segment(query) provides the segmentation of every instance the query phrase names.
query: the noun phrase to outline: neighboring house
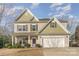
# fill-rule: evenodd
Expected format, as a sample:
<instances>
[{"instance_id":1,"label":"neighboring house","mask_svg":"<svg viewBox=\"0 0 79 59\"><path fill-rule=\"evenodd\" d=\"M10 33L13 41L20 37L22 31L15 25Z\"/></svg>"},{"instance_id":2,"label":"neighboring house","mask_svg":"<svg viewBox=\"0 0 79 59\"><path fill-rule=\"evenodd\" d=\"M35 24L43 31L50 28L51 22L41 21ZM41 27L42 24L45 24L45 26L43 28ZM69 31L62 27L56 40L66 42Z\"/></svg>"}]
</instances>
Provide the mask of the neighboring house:
<instances>
[{"instance_id":1,"label":"neighboring house","mask_svg":"<svg viewBox=\"0 0 79 59\"><path fill-rule=\"evenodd\" d=\"M24 45L28 43L32 46L30 47L34 47L37 45L35 44L40 44L41 46L45 48L54 47L69 47L69 34L70 34L66 28L67 28L67 21L59 20L59 21L55 18L49 19L45 18L47 19L40 19L36 18L28 9L24 11L23 11L21 15L18 16L14 24L14 32L12 36L12 45L16 44L17 43Z\"/></svg>"}]
</instances>

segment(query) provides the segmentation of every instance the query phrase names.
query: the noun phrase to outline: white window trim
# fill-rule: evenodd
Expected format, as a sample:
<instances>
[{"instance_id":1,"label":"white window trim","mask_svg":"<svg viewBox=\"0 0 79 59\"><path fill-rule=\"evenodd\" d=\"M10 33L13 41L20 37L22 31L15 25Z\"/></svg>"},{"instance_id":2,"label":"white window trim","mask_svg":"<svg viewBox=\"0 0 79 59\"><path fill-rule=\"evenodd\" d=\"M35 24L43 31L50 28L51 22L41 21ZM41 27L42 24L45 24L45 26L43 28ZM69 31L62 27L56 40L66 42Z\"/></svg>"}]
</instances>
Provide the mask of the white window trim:
<instances>
[{"instance_id":1,"label":"white window trim","mask_svg":"<svg viewBox=\"0 0 79 59\"><path fill-rule=\"evenodd\" d=\"M26 25L27 27L27 31L22 31L24 30L20 31L18 29L17 27L17 30L17 32L24 32L28 32L28 25L26 24L19 24L16 26L19 27L18 26L22 26L22 30L23 29L23 25Z\"/></svg>"},{"instance_id":2,"label":"white window trim","mask_svg":"<svg viewBox=\"0 0 79 59\"><path fill-rule=\"evenodd\" d=\"M37 24L30 24L32 25L36 25L39 26ZM37 31L36 29L35 31ZM38 27L37 26L37 28L38 28ZM31 27L31 29L32 29L32 28Z\"/></svg>"}]
</instances>

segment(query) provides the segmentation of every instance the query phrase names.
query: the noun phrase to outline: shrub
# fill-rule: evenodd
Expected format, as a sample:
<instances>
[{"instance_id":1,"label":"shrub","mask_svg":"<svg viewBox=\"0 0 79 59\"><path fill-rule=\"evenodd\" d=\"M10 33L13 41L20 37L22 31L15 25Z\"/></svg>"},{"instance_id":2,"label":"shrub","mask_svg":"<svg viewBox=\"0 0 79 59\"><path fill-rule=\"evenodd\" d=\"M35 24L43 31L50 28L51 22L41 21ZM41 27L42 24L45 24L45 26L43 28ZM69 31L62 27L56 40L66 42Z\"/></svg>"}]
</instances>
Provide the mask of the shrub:
<instances>
[{"instance_id":1,"label":"shrub","mask_svg":"<svg viewBox=\"0 0 79 59\"><path fill-rule=\"evenodd\" d=\"M11 47L13 48L23 48L25 47L20 45L22 44L16 44Z\"/></svg>"},{"instance_id":2,"label":"shrub","mask_svg":"<svg viewBox=\"0 0 79 59\"><path fill-rule=\"evenodd\" d=\"M11 47L14 48L23 48L20 44L16 43L18 44L15 44Z\"/></svg>"},{"instance_id":3,"label":"shrub","mask_svg":"<svg viewBox=\"0 0 79 59\"><path fill-rule=\"evenodd\" d=\"M21 44L14 44L14 45L7 43L9 44L5 44L5 48L24 48L25 46L21 46ZM26 44L26 47L29 48L31 45L30 44Z\"/></svg>"},{"instance_id":4,"label":"shrub","mask_svg":"<svg viewBox=\"0 0 79 59\"><path fill-rule=\"evenodd\" d=\"M9 44L5 44L5 48L12 48L12 44L8 43Z\"/></svg>"},{"instance_id":5,"label":"shrub","mask_svg":"<svg viewBox=\"0 0 79 59\"><path fill-rule=\"evenodd\" d=\"M10 37L5 35L0 35L0 48L6 47L4 46L11 43L9 43L10 41L10 39L9 41Z\"/></svg>"},{"instance_id":6,"label":"shrub","mask_svg":"<svg viewBox=\"0 0 79 59\"><path fill-rule=\"evenodd\" d=\"M25 46L28 48L30 48L31 45L27 43Z\"/></svg>"},{"instance_id":7,"label":"shrub","mask_svg":"<svg viewBox=\"0 0 79 59\"><path fill-rule=\"evenodd\" d=\"M21 45L19 44L15 44L15 48L21 48Z\"/></svg>"},{"instance_id":8,"label":"shrub","mask_svg":"<svg viewBox=\"0 0 79 59\"><path fill-rule=\"evenodd\" d=\"M14 45L7 43L9 44L5 44L5 48L22 48L20 44L16 44Z\"/></svg>"},{"instance_id":9,"label":"shrub","mask_svg":"<svg viewBox=\"0 0 79 59\"><path fill-rule=\"evenodd\" d=\"M8 46L7 48L12 48L12 46Z\"/></svg>"},{"instance_id":10,"label":"shrub","mask_svg":"<svg viewBox=\"0 0 79 59\"><path fill-rule=\"evenodd\" d=\"M12 45L12 48L16 48L16 45Z\"/></svg>"},{"instance_id":11,"label":"shrub","mask_svg":"<svg viewBox=\"0 0 79 59\"><path fill-rule=\"evenodd\" d=\"M40 44L36 44L36 48L37 47L41 48L42 46Z\"/></svg>"}]
</instances>

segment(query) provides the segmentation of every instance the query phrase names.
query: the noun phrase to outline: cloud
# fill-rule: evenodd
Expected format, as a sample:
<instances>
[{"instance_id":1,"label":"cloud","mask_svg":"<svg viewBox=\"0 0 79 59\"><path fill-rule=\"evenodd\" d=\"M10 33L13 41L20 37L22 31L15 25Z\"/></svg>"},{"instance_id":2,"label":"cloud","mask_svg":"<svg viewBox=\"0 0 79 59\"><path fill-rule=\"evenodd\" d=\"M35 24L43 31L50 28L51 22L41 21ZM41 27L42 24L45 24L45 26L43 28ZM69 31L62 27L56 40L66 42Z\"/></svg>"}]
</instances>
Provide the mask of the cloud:
<instances>
[{"instance_id":1,"label":"cloud","mask_svg":"<svg viewBox=\"0 0 79 59\"><path fill-rule=\"evenodd\" d=\"M59 6L55 8L56 10L54 17L55 15L55 17L59 17L70 16L67 14L70 14L70 12L72 8L71 9L71 4L67 4L63 6Z\"/></svg>"},{"instance_id":2,"label":"cloud","mask_svg":"<svg viewBox=\"0 0 79 59\"><path fill-rule=\"evenodd\" d=\"M66 16L66 13L64 12L59 12L53 16L58 17L62 17Z\"/></svg>"},{"instance_id":3,"label":"cloud","mask_svg":"<svg viewBox=\"0 0 79 59\"><path fill-rule=\"evenodd\" d=\"M40 3L32 3L31 7L29 8L34 9L38 7Z\"/></svg>"},{"instance_id":4,"label":"cloud","mask_svg":"<svg viewBox=\"0 0 79 59\"><path fill-rule=\"evenodd\" d=\"M21 10L25 8L24 6L14 6L13 9L16 9L19 10L17 9Z\"/></svg>"},{"instance_id":5,"label":"cloud","mask_svg":"<svg viewBox=\"0 0 79 59\"><path fill-rule=\"evenodd\" d=\"M64 7L66 6L61 6L65 4L61 3L54 3L50 5L50 9L52 12L51 11L48 15L49 17L50 14L54 16L55 17L59 17L64 15L66 13L64 12L66 8ZM53 10L55 10L54 15L53 15Z\"/></svg>"},{"instance_id":6,"label":"cloud","mask_svg":"<svg viewBox=\"0 0 79 59\"><path fill-rule=\"evenodd\" d=\"M71 4L69 4L67 5L62 8L64 12L65 11L70 11L71 9Z\"/></svg>"},{"instance_id":7,"label":"cloud","mask_svg":"<svg viewBox=\"0 0 79 59\"><path fill-rule=\"evenodd\" d=\"M58 11L62 10L62 7L58 7L57 6L56 11Z\"/></svg>"},{"instance_id":8,"label":"cloud","mask_svg":"<svg viewBox=\"0 0 79 59\"><path fill-rule=\"evenodd\" d=\"M71 19L77 20L78 19L77 16L71 15L73 14L68 14L68 18Z\"/></svg>"},{"instance_id":9,"label":"cloud","mask_svg":"<svg viewBox=\"0 0 79 59\"><path fill-rule=\"evenodd\" d=\"M72 10L71 6L73 5L69 4L53 4L49 6L51 7L50 8L51 12L49 12L48 16L51 17L53 16L61 19L63 18L64 19L68 19L72 20L77 19L77 17L71 14L71 10ZM54 11L54 12L53 13L53 11Z\"/></svg>"},{"instance_id":10,"label":"cloud","mask_svg":"<svg viewBox=\"0 0 79 59\"><path fill-rule=\"evenodd\" d=\"M69 19L73 19L75 17L73 15L69 15Z\"/></svg>"},{"instance_id":11,"label":"cloud","mask_svg":"<svg viewBox=\"0 0 79 59\"><path fill-rule=\"evenodd\" d=\"M54 3L50 5L50 9L51 8L63 5L63 3Z\"/></svg>"},{"instance_id":12,"label":"cloud","mask_svg":"<svg viewBox=\"0 0 79 59\"><path fill-rule=\"evenodd\" d=\"M21 6L16 7L18 6L14 6L13 8L8 8L5 10L6 16L13 15L17 14L16 13L16 10L23 10L25 8Z\"/></svg>"},{"instance_id":13,"label":"cloud","mask_svg":"<svg viewBox=\"0 0 79 59\"><path fill-rule=\"evenodd\" d=\"M52 12L51 11L48 15L50 18L52 16Z\"/></svg>"},{"instance_id":14,"label":"cloud","mask_svg":"<svg viewBox=\"0 0 79 59\"><path fill-rule=\"evenodd\" d=\"M9 9L6 15L9 16L9 15L13 15L14 14L16 10L14 8L10 8L12 9Z\"/></svg>"}]
</instances>

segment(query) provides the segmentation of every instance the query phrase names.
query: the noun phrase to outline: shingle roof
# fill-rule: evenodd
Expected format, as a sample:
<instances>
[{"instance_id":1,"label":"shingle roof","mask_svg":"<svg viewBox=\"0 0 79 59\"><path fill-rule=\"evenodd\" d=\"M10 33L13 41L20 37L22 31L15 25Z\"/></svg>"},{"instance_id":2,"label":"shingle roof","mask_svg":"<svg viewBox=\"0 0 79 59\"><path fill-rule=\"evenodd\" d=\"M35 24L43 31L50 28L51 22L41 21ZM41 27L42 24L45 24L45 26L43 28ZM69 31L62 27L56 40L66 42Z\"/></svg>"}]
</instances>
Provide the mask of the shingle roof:
<instances>
[{"instance_id":1,"label":"shingle roof","mask_svg":"<svg viewBox=\"0 0 79 59\"><path fill-rule=\"evenodd\" d=\"M41 18L43 19L39 19L39 21L49 21L51 19L47 18ZM69 21L65 20L58 19L59 21L63 23L67 23Z\"/></svg>"},{"instance_id":2,"label":"shingle roof","mask_svg":"<svg viewBox=\"0 0 79 59\"><path fill-rule=\"evenodd\" d=\"M28 10L23 10L21 14L19 14L16 18L16 22L24 13Z\"/></svg>"},{"instance_id":3,"label":"shingle roof","mask_svg":"<svg viewBox=\"0 0 79 59\"><path fill-rule=\"evenodd\" d=\"M55 19L54 18L50 20L46 25L39 33L41 33L50 23L51 22Z\"/></svg>"}]
</instances>

